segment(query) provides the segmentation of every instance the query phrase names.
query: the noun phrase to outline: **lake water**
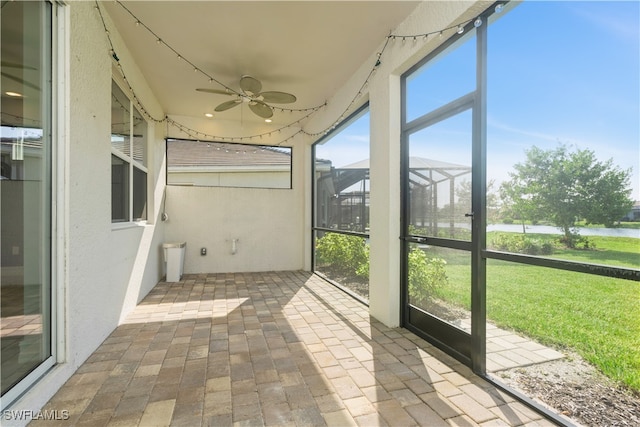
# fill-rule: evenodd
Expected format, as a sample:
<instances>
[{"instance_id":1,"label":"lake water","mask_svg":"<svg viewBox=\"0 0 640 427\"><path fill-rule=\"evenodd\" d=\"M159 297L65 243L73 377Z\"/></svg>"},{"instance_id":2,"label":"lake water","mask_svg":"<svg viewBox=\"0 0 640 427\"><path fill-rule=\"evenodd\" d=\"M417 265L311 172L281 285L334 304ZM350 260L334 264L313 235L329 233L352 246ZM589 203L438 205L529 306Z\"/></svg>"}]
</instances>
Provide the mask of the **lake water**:
<instances>
[{"instance_id":1,"label":"lake water","mask_svg":"<svg viewBox=\"0 0 640 427\"><path fill-rule=\"evenodd\" d=\"M581 236L599 236L640 238L640 229L616 228L578 228L578 231ZM526 225L525 227L526 233L553 234L562 234L559 228L551 226L537 225ZM498 231L522 233L522 224L492 224L487 226L487 231Z\"/></svg>"}]
</instances>

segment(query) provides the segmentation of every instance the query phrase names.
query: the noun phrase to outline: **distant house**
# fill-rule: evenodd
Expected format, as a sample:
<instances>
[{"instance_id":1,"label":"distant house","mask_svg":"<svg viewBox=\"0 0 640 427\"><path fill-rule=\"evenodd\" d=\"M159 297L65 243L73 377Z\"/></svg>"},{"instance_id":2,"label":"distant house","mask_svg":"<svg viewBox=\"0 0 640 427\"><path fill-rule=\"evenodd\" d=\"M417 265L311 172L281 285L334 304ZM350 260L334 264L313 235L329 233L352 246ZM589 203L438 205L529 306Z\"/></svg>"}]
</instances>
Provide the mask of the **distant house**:
<instances>
[{"instance_id":1,"label":"distant house","mask_svg":"<svg viewBox=\"0 0 640 427\"><path fill-rule=\"evenodd\" d=\"M624 221L640 221L640 201L636 200L632 208L622 219Z\"/></svg>"}]
</instances>

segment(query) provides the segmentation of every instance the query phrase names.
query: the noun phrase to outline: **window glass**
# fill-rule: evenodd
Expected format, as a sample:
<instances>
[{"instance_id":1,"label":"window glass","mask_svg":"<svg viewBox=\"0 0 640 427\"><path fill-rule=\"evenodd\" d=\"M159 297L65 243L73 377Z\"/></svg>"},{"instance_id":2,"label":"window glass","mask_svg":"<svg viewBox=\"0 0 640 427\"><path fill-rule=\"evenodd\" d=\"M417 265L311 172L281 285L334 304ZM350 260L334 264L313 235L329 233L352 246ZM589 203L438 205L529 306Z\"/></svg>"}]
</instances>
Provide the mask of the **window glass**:
<instances>
[{"instance_id":1,"label":"window glass","mask_svg":"<svg viewBox=\"0 0 640 427\"><path fill-rule=\"evenodd\" d=\"M133 160L143 166L147 166L147 130L148 126L146 121L136 108L133 108L133 135L132 139L133 143ZM146 187L145 192L146 194Z\"/></svg>"},{"instance_id":2,"label":"window glass","mask_svg":"<svg viewBox=\"0 0 640 427\"><path fill-rule=\"evenodd\" d=\"M368 232L369 224L369 116L368 110L364 110L327 137L314 145L315 159L314 171L315 181L315 227L362 232Z\"/></svg>"},{"instance_id":3,"label":"window glass","mask_svg":"<svg viewBox=\"0 0 640 427\"><path fill-rule=\"evenodd\" d=\"M129 100L115 82L112 82L112 117L111 138L112 148L125 155L129 156L131 152L130 141L131 106Z\"/></svg>"},{"instance_id":4,"label":"window glass","mask_svg":"<svg viewBox=\"0 0 640 427\"><path fill-rule=\"evenodd\" d=\"M111 133L112 155L112 222L118 222L139 221L147 219L147 134L148 124L144 118L114 81L112 83L112 126Z\"/></svg>"},{"instance_id":5,"label":"window glass","mask_svg":"<svg viewBox=\"0 0 640 427\"><path fill-rule=\"evenodd\" d=\"M639 4L635 2L523 2L490 26L488 56L487 179L493 185L488 194L489 219L487 240L489 249L560 258L579 262L636 268L640 268L640 144L640 67ZM544 31L539 31L540 22L544 22Z\"/></svg>"},{"instance_id":6,"label":"window glass","mask_svg":"<svg viewBox=\"0 0 640 427\"><path fill-rule=\"evenodd\" d=\"M140 169L133 167L133 220L143 220L147 218L147 174Z\"/></svg>"},{"instance_id":7,"label":"window glass","mask_svg":"<svg viewBox=\"0 0 640 427\"><path fill-rule=\"evenodd\" d=\"M200 186L267 188L279 188L290 189L292 185L292 149L288 147L252 145L232 143L195 141L191 140L167 139L167 185Z\"/></svg>"},{"instance_id":8,"label":"window glass","mask_svg":"<svg viewBox=\"0 0 640 427\"><path fill-rule=\"evenodd\" d=\"M0 156L1 164L0 189L0 317L1 330L0 337L0 384L3 407L15 399L31 380L27 376L44 363L53 364L52 354L51 293L52 204L51 73L51 47L52 7L49 2L2 2L0 30L2 71L0 86L1 94Z\"/></svg>"},{"instance_id":9,"label":"window glass","mask_svg":"<svg viewBox=\"0 0 640 427\"><path fill-rule=\"evenodd\" d=\"M124 222L129 220L129 164L120 158L114 155L111 156L112 172L112 222Z\"/></svg>"}]
</instances>

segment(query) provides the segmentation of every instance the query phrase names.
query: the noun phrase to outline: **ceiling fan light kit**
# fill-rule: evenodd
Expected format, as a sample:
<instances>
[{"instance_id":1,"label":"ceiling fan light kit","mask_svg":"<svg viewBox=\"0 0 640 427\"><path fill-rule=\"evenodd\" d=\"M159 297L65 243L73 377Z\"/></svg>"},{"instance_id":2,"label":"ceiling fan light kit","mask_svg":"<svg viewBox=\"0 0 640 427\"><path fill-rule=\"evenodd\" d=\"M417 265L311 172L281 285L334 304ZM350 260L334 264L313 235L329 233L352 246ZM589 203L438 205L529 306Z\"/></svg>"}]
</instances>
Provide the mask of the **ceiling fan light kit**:
<instances>
[{"instance_id":1,"label":"ceiling fan light kit","mask_svg":"<svg viewBox=\"0 0 640 427\"><path fill-rule=\"evenodd\" d=\"M243 75L240 80L240 86L241 92L233 92L225 90L198 88L197 91L218 94L236 96L236 99L219 104L214 110L220 112L228 110L243 103L247 103L251 111L258 116L265 119L273 117L273 108L267 103L281 104L294 103L297 99L295 96L286 92L274 91L269 91L261 92L262 88L262 84L259 80L247 75Z\"/></svg>"}]
</instances>

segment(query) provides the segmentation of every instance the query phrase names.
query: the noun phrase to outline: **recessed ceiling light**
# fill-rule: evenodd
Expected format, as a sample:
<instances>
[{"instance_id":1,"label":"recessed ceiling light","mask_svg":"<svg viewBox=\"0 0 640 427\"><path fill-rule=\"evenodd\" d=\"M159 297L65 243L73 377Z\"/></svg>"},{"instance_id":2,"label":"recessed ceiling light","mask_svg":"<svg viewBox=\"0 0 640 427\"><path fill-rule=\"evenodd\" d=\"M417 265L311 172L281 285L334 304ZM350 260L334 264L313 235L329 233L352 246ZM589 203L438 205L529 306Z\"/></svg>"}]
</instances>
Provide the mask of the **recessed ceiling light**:
<instances>
[{"instance_id":1,"label":"recessed ceiling light","mask_svg":"<svg viewBox=\"0 0 640 427\"><path fill-rule=\"evenodd\" d=\"M211 113L205 113L205 116L209 118L212 118L213 116L213 114Z\"/></svg>"},{"instance_id":2,"label":"recessed ceiling light","mask_svg":"<svg viewBox=\"0 0 640 427\"><path fill-rule=\"evenodd\" d=\"M267 123L271 123L272 121L272 119L265 119L266 124Z\"/></svg>"},{"instance_id":3,"label":"recessed ceiling light","mask_svg":"<svg viewBox=\"0 0 640 427\"><path fill-rule=\"evenodd\" d=\"M23 97L23 95L19 93L10 91L6 91L5 93L7 96L16 97Z\"/></svg>"}]
</instances>

